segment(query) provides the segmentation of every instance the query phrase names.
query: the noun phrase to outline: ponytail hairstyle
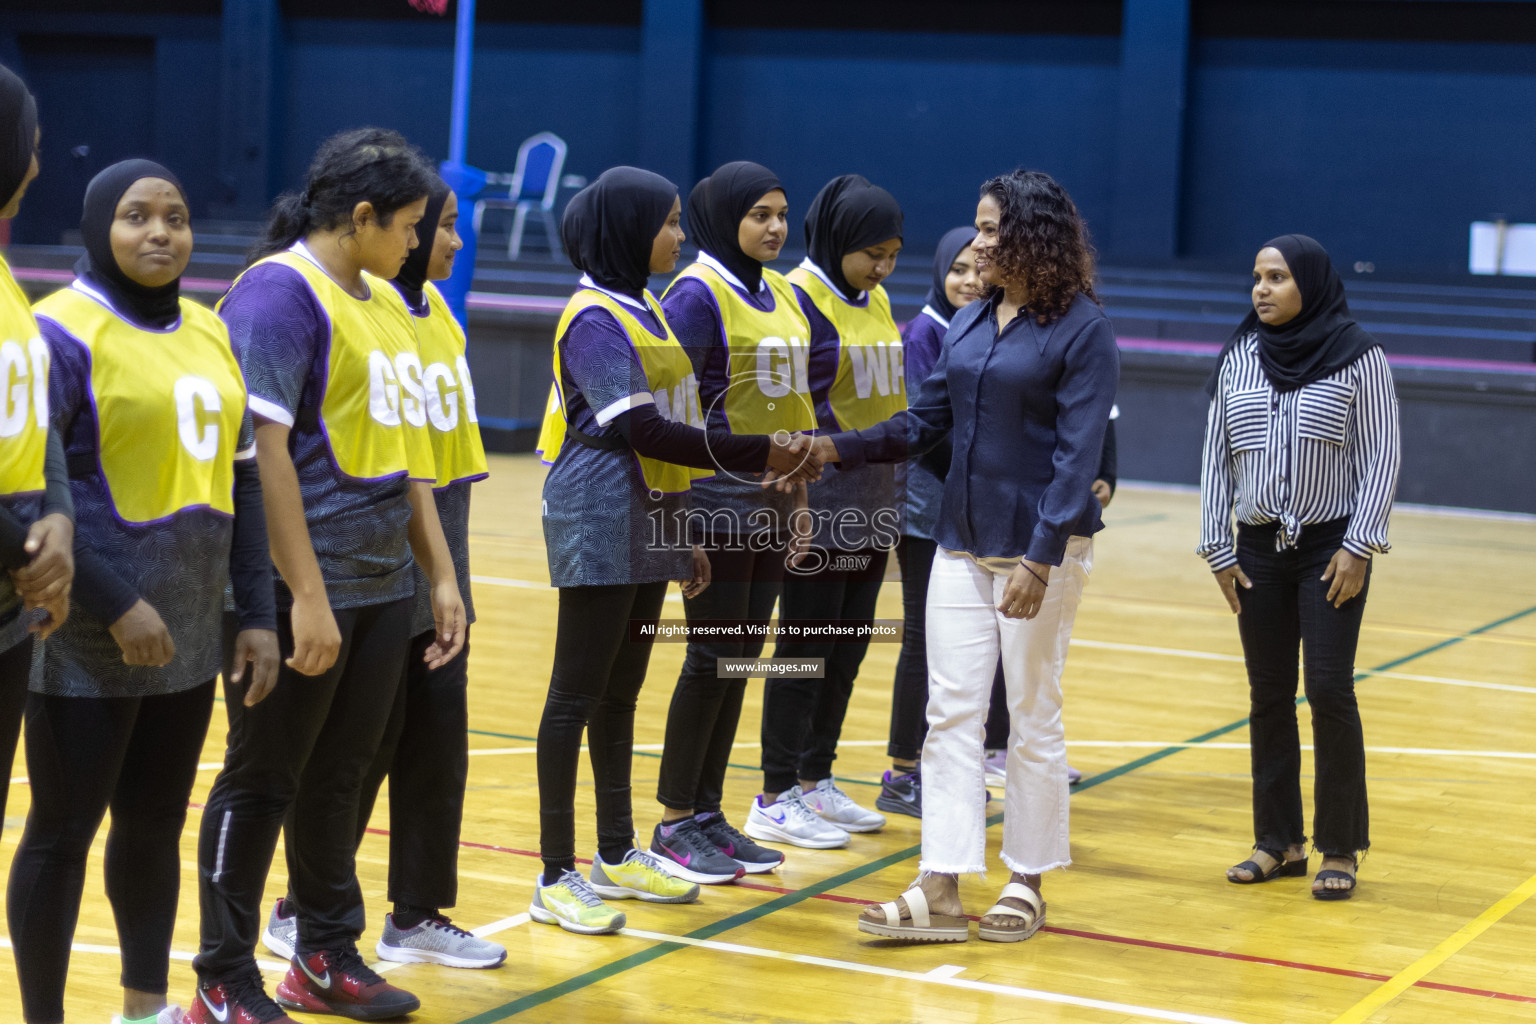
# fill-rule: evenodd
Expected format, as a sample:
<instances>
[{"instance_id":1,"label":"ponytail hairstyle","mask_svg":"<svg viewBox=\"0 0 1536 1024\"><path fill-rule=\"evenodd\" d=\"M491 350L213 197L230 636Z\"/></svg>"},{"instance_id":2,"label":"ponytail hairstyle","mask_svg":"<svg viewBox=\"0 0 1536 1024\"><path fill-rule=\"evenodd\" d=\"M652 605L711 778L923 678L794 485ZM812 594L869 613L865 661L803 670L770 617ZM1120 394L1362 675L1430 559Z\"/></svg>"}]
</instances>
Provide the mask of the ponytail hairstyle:
<instances>
[{"instance_id":1,"label":"ponytail hairstyle","mask_svg":"<svg viewBox=\"0 0 1536 1024\"><path fill-rule=\"evenodd\" d=\"M981 195L993 197L1000 209L998 243L992 257L1003 279L1026 282L1030 295L1029 311L1042 326L1063 317L1079 292L1098 304L1093 284L1097 260L1084 222L1068 193L1047 173L1021 169L992 178L982 185Z\"/></svg>"},{"instance_id":2,"label":"ponytail hairstyle","mask_svg":"<svg viewBox=\"0 0 1536 1024\"><path fill-rule=\"evenodd\" d=\"M363 201L371 203L382 225L387 227L396 211L431 193L437 176L421 152L396 131L371 127L343 131L322 142L309 167L303 192L285 192L274 202L264 234L247 254L249 264L282 251L313 231L332 229L352 221L354 208Z\"/></svg>"}]
</instances>

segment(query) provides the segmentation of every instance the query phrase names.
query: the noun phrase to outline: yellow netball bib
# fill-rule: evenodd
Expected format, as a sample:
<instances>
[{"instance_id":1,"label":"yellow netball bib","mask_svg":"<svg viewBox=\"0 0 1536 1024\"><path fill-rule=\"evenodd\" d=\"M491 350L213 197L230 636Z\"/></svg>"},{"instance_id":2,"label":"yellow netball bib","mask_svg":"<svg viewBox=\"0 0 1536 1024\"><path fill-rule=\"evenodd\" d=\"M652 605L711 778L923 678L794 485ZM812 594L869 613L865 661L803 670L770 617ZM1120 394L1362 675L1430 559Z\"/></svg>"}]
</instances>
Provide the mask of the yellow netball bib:
<instances>
[{"instance_id":1,"label":"yellow netball bib","mask_svg":"<svg viewBox=\"0 0 1536 1024\"><path fill-rule=\"evenodd\" d=\"M331 333L327 358L327 378L317 417L339 471L347 476L368 481L407 474L412 479L436 481L437 475L431 440L427 431L428 413L422 365L408 307L393 285L366 272L361 273L370 297L360 300L346 291L297 246L253 264L275 263L295 269L306 281L329 318Z\"/></svg>"},{"instance_id":2,"label":"yellow netball bib","mask_svg":"<svg viewBox=\"0 0 1536 1024\"><path fill-rule=\"evenodd\" d=\"M721 319L729 355L729 384L721 400L727 424L737 434L767 434L814 430L817 426L808 377L810 326L787 278L766 268L762 273L775 301L773 311L765 311L748 302L713 268L696 262L684 270L673 283L685 277L694 278L706 285L714 296Z\"/></svg>"},{"instance_id":3,"label":"yellow netball bib","mask_svg":"<svg viewBox=\"0 0 1536 1024\"><path fill-rule=\"evenodd\" d=\"M474 388L467 359L465 334L438 290L429 282L423 287L430 315L411 319L416 331L419 354L423 368L421 376L429 435L436 463L436 488L442 488L459 481L482 479L488 475L485 453L479 430Z\"/></svg>"},{"instance_id":4,"label":"yellow netball bib","mask_svg":"<svg viewBox=\"0 0 1536 1024\"><path fill-rule=\"evenodd\" d=\"M840 339L838 370L828 398L840 429L865 429L906 409L903 351L899 333L891 314L889 300L884 288L878 286L869 293L867 306L859 307L845 301L817 275L800 266L788 274L789 281L803 289L837 331Z\"/></svg>"},{"instance_id":5,"label":"yellow netball bib","mask_svg":"<svg viewBox=\"0 0 1536 1024\"><path fill-rule=\"evenodd\" d=\"M118 516L127 523L140 524L163 520L185 509L207 508L233 516L234 457L247 397L243 377L232 351L226 327L214 312L185 298L180 300L181 318L173 327L162 331L144 329L125 321L85 285L78 282L39 301L35 314L54 323L85 347L90 357L90 392L97 415L99 460L108 493Z\"/></svg>"},{"instance_id":6,"label":"yellow netball bib","mask_svg":"<svg viewBox=\"0 0 1536 1024\"><path fill-rule=\"evenodd\" d=\"M48 386L50 358L46 343L41 339L27 298L12 275L4 257L0 255L0 494L10 495L40 492L45 489L44 467L48 429Z\"/></svg>"},{"instance_id":7,"label":"yellow netball bib","mask_svg":"<svg viewBox=\"0 0 1536 1024\"><path fill-rule=\"evenodd\" d=\"M702 428L703 418L699 405L697 384L691 362L673 334L655 298L648 290L644 294L646 303L667 333L665 339L654 336L626 306L603 292L583 287L570 298L557 327L554 357L554 380L537 448L547 463L555 461L567 434L566 397L562 392L559 345L573 319L587 308L600 307L612 313L623 328L638 357L660 416L668 420ZM713 471L679 466L635 454L647 488L664 493L680 493L690 490L692 480L713 475Z\"/></svg>"}]
</instances>

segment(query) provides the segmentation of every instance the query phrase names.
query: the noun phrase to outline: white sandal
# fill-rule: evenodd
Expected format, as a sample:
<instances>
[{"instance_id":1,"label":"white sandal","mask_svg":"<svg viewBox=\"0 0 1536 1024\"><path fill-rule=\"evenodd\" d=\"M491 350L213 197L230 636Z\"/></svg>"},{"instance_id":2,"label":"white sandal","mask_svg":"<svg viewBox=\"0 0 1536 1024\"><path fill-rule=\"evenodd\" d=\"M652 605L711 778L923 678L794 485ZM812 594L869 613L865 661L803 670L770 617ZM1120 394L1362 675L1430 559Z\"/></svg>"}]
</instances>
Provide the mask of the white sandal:
<instances>
[{"instance_id":1,"label":"white sandal","mask_svg":"<svg viewBox=\"0 0 1536 1024\"><path fill-rule=\"evenodd\" d=\"M920 886L914 885L902 895L909 913L909 919L903 922L898 902L891 901L866 909L857 922L859 930L879 937L916 942L965 942L969 936L969 920L965 917L930 913L926 897ZM863 916L873 909L883 913L883 921Z\"/></svg>"},{"instance_id":2,"label":"white sandal","mask_svg":"<svg viewBox=\"0 0 1536 1024\"><path fill-rule=\"evenodd\" d=\"M1046 917L1044 901L1034 889L1021 883L1010 882L1005 885L997 903L983 915L983 919L988 916L1003 916L1015 918L1025 921L1025 926L1020 928L1002 928L982 924L978 926L978 937L984 940L998 942L1013 942L1024 941L1032 936L1044 925ZM1021 909L1004 905L1000 901L1009 897L1026 903L1029 909Z\"/></svg>"}]
</instances>

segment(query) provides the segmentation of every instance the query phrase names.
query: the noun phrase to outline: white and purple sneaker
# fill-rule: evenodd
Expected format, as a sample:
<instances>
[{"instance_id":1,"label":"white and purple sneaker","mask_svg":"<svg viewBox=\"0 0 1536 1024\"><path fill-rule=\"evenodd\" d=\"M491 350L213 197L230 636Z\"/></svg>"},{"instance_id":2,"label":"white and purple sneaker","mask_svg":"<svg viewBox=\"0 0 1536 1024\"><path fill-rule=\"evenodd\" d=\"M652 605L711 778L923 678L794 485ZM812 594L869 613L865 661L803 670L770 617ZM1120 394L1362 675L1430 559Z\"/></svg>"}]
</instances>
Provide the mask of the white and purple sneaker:
<instances>
[{"instance_id":1,"label":"white and purple sneaker","mask_svg":"<svg viewBox=\"0 0 1536 1024\"><path fill-rule=\"evenodd\" d=\"M796 785L778 796L773 803L764 806L761 795L754 798L744 830L749 837L758 841L784 843L810 849L830 849L846 845L851 837L847 831L823 819L805 803L800 786Z\"/></svg>"}]
</instances>

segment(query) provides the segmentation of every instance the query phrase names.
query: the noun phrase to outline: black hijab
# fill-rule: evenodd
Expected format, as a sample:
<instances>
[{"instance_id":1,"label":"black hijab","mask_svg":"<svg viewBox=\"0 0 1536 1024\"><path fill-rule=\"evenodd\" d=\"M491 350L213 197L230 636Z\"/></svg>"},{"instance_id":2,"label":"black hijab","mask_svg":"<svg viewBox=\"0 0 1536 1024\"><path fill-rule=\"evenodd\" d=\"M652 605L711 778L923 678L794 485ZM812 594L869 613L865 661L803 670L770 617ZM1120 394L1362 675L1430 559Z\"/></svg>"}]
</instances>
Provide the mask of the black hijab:
<instances>
[{"instance_id":1,"label":"black hijab","mask_svg":"<svg viewBox=\"0 0 1536 1024\"><path fill-rule=\"evenodd\" d=\"M74 266L76 276L106 295L118 311L142 326L163 330L180 317L179 278L162 287L152 288L136 283L123 272L112 252L110 234L116 208L123 195L135 182L147 178L158 178L170 181L186 200L184 189L174 174L160 164L145 159L130 159L108 166L93 178L86 189L81 222L82 238L85 250Z\"/></svg>"},{"instance_id":2,"label":"black hijab","mask_svg":"<svg viewBox=\"0 0 1536 1024\"><path fill-rule=\"evenodd\" d=\"M695 185L690 194L687 207L688 229L699 248L721 263L744 284L749 292L756 292L762 280L762 263L745 254L739 246L739 228L742 220L764 194L783 187L778 178L762 165L747 161L736 161L724 165Z\"/></svg>"},{"instance_id":3,"label":"black hijab","mask_svg":"<svg viewBox=\"0 0 1536 1024\"><path fill-rule=\"evenodd\" d=\"M0 209L7 205L20 187L28 171L36 147L37 111L35 100L19 77L7 67L0 65Z\"/></svg>"},{"instance_id":4,"label":"black hijab","mask_svg":"<svg viewBox=\"0 0 1536 1024\"><path fill-rule=\"evenodd\" d=\"M1308 235L1290 234L1269 240L1260 248L1274 248L1281 253L1300 291L1303 304L1299 315L1281 326L1263 324L1254 310L1250 310L1224 347L1205 389L1214 398L1222 365L1228 353L1249 333L1257 331L1259 360L1264 373L1277 392L1293 391L1338 372L1381 343L1352 320L1341 279L1324 248Z\"/></svg>"},{"instance_id":5,"label":"black hijab","mask_svg":"<svg viewBox=\"0 0 1536 1024\"><path fill-rule=\"evenodd\" d=\"M948 322L958 310L948 298L945 284L950 267L962 252L969 247L977 232L972 226L963 226L949 230L941 239L935 253L932 282L924 302Z\"/></svg>"},{"instance_id":6,"label":"black hijab","mask_svg":"<svg viewBox=\"0 0 1536 1024\"><path fill-rule=\"evenodd\" d=\"M806 243L809 259L820 268L844 298L851 299L860 293L846 281L841 270L841 258L848 253L893 238L902 238L903 214L894 197L884 189L874 185L861 175L849 174L832 179L819 192L808 209L805 222Z\"/></svg>"},{"instance_id":7,"label":"black hijab","mask_svg":"<svg viewBox=\"0 0 1536 1024\"><path fill-rule=\"evenodd\" d=\"M679 192L673 183L652 172L628 166L617 166L606 171L571 199L562 217L561 237L572 264L603 287L639 298L650 276L650 258L655 238L665 223Z\"/></svg>"},{"instance_id":8,"label":"black hijab","mask_svg":"<svg viewBox=\"0 0 1536 1024\"><path fill-rule=\"evenodd\" d=\"M436 233L449 192L449 187L441 178L434 176L424 215L415 227L417 246L409 252L406 260L393 280L401 292L413 306L420 308L423 300L423 294L435 241Z\"/></svg>"}]
</instances>

